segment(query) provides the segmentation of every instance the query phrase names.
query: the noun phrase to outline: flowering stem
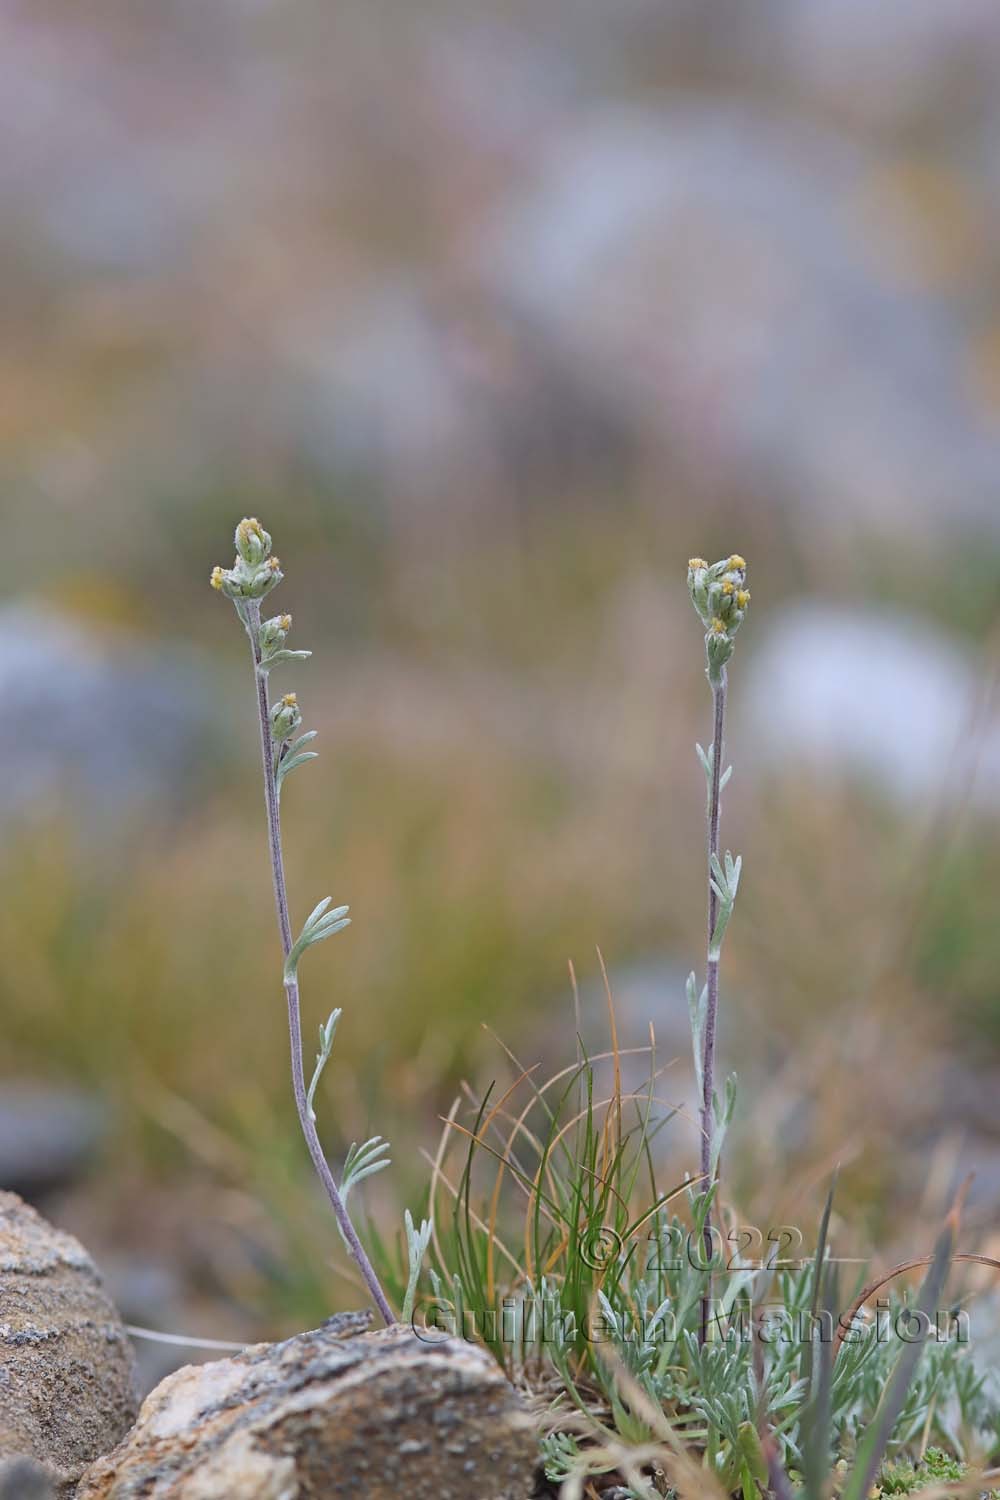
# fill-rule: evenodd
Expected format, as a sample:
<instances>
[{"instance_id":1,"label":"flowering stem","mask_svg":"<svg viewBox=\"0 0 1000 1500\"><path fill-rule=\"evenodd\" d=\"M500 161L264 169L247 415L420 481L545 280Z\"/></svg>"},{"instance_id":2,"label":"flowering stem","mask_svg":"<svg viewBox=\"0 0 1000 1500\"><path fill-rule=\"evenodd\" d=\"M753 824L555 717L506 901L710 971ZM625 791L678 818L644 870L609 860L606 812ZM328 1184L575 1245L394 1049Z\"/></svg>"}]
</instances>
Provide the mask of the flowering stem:
<instances>
[{"instance_id":1,"label":"flowering stem","mask_svg":"<svg viewBox=\"0 0 1000 1500\"><path fill-rule=\"evenodd\" d=\"M706 983L699 997L694 973L689 977L689 993L696 1067L701 1084L701 1189L705 1196L702 1232L707 1280L701 1306L700 1341L706 1343L712 1295L713 1226L711 1220L712 1196L724 1132L731 1121L735 1098L735 1077L728 1082L721 1119L715 1105L714 1072L719 990L719 965L722 942L736 899L742 861L726 852L724 866L720 861L720 794L730 772L723 772L724 736L727 679L726 666L733 654L735 639L750 603L746 560L737 553L711 564L696 556L688 562L688 591L705 632L706 672L712 691L714 728L710 762L700 745L697 750L708 779L708 942Z\"/></svg>"},{"instance_id":2,"label":"flowering stem","mask_svg":"<svg viewBox=\"0 0 1000 1500\"><path fill-rule=\"evenodd\" d=\"M351 1220L322 1148L308 1102L303 1070L300 1003L297 976L285 978L294 1097L301 1127L313 1164L326 1192L350 1252L357 1263L371 1297L386 1324L393 1324L395 1317ZM282 854L280 821L270 720L267 672L261 672L260 605L257 600L247 600L242 609L251 645L257 696L270 855L275 901L283 955L286 960L293 946Z\"/></svg>"},{"instance_id":3,"label":"flowering stem","mask_svg":"<svg viewBox=\"0 0 1000 1500\"><path fill-rule=\"evenodd\" d=\"M718 917L719 899L713 875L713 864L718 860L720 841L720 803L727 680L726 671L722 668L712 683L714 718L711 772L708 803L708 953L706 971L707 994L702 1059L703 1094L701 1104L701 1170L703 1191L709 1192L712 1185L715 1124L714 1095L714 1072L719 992L719 956L713 940ZM711 1214L709 1210L704 1219L703 1238L706 1263L710 1268L713 1253ZM705 1296L702 1301L701 1342L705 1343L712 1290L710 1269Z\"/></svg>"}]
</instances>

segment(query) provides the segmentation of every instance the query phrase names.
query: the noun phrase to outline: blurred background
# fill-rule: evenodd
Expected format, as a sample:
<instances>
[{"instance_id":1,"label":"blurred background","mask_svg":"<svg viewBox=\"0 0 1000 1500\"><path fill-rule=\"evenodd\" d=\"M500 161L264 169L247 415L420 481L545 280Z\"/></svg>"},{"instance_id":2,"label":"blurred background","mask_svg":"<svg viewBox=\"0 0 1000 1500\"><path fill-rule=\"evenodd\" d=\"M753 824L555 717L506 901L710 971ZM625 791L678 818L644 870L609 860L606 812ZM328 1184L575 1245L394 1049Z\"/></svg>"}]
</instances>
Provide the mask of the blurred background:
<instances>
[{"instance_id":1,"label":"blurred background","mask_svg":"<svg viewBox=\"0 0 1000 1500\"><path fill-rule=\"evenodd\" d=\"M261 516L287 573L276 601L315 658L282 677L319 733L322 758L287 784L285 834L294 915L328 893L352 905L355 925L303 965L307 1045L332 1004L345 1010L319 1108L330 1156L375 1130L393 1140L394 1167L362 1190L374 1222L391 1242L406 1204L419 1209L441 1120L458 1089L511 1076L492 1026L523 1063L555 1068L574 1058L573 959L588 1045L607 1045L598 944L612 976L622 1045L642 1046L654 1022L667 1099L691 1097L683 976L703 963L703 782L692 744L711 737L701 635L684 588L687 557L745 554L755 603L734 658L724 838L746 861L724 972L723 1053L739 1062L744 1087L727 1163L732 1200L753 1223L815 1223L832 1164L843 1162L844 1252L917 1253L961 1165L977 1169L966 1238L986 1246L1000 1193L1000 693L1000 14L992 0L720 0L340 0L12 1L0 14L0 465L4 601L0 615L0 1176L86 1240L132 1321L226 1339L272 1336L361 1301L310 1173L292 1108L246 643L232 611L206 585L242 514ZM670 1150L693 1167L697 1137L679 1120ZM191 1354L153 1350L146 1378Z\"/></svg>"}]
</instances>

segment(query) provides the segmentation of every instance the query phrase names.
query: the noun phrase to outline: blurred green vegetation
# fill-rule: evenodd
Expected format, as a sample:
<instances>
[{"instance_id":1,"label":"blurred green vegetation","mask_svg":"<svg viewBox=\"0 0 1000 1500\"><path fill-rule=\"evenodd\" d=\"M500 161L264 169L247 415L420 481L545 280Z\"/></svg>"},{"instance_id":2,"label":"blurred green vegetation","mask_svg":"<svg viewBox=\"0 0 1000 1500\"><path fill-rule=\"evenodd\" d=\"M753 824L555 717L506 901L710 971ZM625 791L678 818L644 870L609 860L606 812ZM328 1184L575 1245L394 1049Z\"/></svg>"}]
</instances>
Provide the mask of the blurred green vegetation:
<instances>
[{"instance_id":1,"label":"blurred green vegetation","mask_svg":"<svg viewBox=\"0 0 1000 1500\"><path fill-rule=\"evenodd\" d=\"M574 1054L568 959L593 987L599 943L613 978L653 963L684 974L703 953L703 782L691 746L710 735L699 637L683 588L688 556L747 555L754 603L736 665L725 839L746 861L724 976L723 1042L773 1087L745 1098L726 1164L747 1212L818 1214L817 1182L836 1159L858 1233L911 1243L932 1130L921 1109L933 1060L1000 1062L997 809L973 811L965 794L892 807L879 788L793 765L756 764L740 737L741 665L783 605L876 607L948 631L996 708L1000 558L990 484L1000 408L992 52L981 15L901 27L892 8L786 7L456 5L143 7L51 0L3 18L0 104L23 159L0 183L4 212L0 532L9 604L53 606L99 640L182 654L209 686L219 731L184 770L182 795L89 834L66 799L6 813L0 852L0 994L6 1074L81 1080L113 1101L115 1127L90 1182L88 1236L189 1255L215 1297L299 1324L353 1295L294 1125L245 640L207 581L241 514L258 514L272 532L288 578L276 600L315 659L288 676L323 752L284 799L292 913L328 894L353 906L353 927L303 964L306 1037L334 1004L345 1011L320 1105L330 1155L376 1129L394 1142L394 1166L363 1191L384 1236L420 1197L439 1120L465 1076L481 1087L500 1060L488 1024L529 1064ZM609 235L577 262L579 301L550 311L527 271L503 272L504 247L527 251L537 242L574 252L598 221ZM573 177L572 222L548 222L544 190ZM10 705L12 764L31 752L30 708ZM694 192L720 145L725 178ZM225 1226L225 1253L204 1251L209 1225ZM645 1041L645 1021L629 1016L623 1043ZM677 995L650 1018L665 1032Z\"/></svg>"},{"instance_id":2,"label":"blurred green vegetation","mask_svg":"<svg viewBox=\"0 0 1000 1500\"><path fill-rule=\"evenodd\" d=\"M668 526L631 525L599 508L570 527L550 515L448 560L397 558L386 539L336 521L336 505L255 505L275 533L287 575L279 601L296 615L296 643L316 647L315 660L290 673L322 752L285 797L285 838L294 914L327 894L352 905L353 926L303 964L306 1045L333 1004L346 1012L319 1105L330 1155L377 1130L393 1141L394 1168L364 1192L382 1234L392 1241L404 1202L419 1206L439 1120L464 1075L482 1084L503 1060L483 1026L493 1027L525 1063L568 1060L574 1047L567 959L592 983L600 943L613 976L658 954L694 965L702 945L702 786L691 743L707 731L699 639L682 596L686 546L674 545ZM192 1179L256 1202L274 1242L233 1273L228 1295L295 1326L329 1306L331 1261L344 1265L295 1130L246 653L238 626L207 587L208 565L227 556L233 497L151 513L142 528L143 574L136 536L120 536L117 556L80 558L81 595L62 579L52 589L88 616L201 644L227 727L223 760L191 769L190 799L176 816L147 808L95 850L58 810L15 831L0 855L0 992L8 1072L81 1079L114 1101L116 1126L97 1188L114 1222L122 1183L161 1182L182 1201ZM725 840L745 855L746 875L725 978L724 1030L762 1064L814 1096L816 1120L804 1138L773 1141L791 1175L760 1180L756 1107L748 1100L731 1147L738 1192L776 1213L792 1183L814 1192L816 1167L860 1137L866 1149L844 1168L844 1197L862 1227L907 1238L893 1144L906 1120L905 1090L886 1086L873 1037L905 1037L901 1050L967 1045L982 1057L1000 1035L1000 969L993 904L999 851L994 828L929 807L905 818L859 787L743 769L737 740ZM755 611L776 607L783 578L800 584L812 565L789 548L763 553L754 577ZM924 564L886 549L878 575L900 606L925 598ZM850 1055L862 1017L873 1056ZM865 549L855 586L866 589L875 543ZM846 1056L831 1050L831 1018L838 1021ZM113 603L133 589L136 621ZM743 525L738 539L753 559L754 526ZM732 527L727 516L706 525L709 540Z\"/></svg>"}]
</instances>

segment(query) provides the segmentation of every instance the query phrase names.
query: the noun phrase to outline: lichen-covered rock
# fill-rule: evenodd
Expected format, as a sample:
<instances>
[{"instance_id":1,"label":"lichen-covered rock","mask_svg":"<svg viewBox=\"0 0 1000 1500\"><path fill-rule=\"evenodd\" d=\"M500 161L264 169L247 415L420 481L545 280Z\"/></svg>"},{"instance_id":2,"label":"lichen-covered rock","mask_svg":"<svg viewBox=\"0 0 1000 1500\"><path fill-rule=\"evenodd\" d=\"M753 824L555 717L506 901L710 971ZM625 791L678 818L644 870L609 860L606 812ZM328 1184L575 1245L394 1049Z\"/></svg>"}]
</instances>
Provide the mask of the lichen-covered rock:
<instances>
[{"instance_id":1,"label":"lichen-covered rock","mask_svg":"<svg viewBox=\"0 0 1000 1500\"><path fill-rule=\"evenodd\" d=\"M21 1456L36 1460L49 1473L58 1492L67 1495L85 1467L121 1439L135 1415L132 1353L128 1338L90 1257L73 1237L55 1229L13 1193L0 1192L0 1465Z\"/></svg>"},{"instance_id":2,"label":"lichen-covered rock","mask_svg":"<svg viewBox=\"0 0 1000 1500\"><path fill-rule=\"evenodd\" d=\"M538 1452L531 1418L488 1354L462 1341L423 1343L408 1327L400 1326L346 1338L329 1326L276 1344L253 1346L234 1358L180 1370L166 1379L144 1402L136 1427L119 1448L94 1464L78 1489L77 1500L214 1500L224 1496L248 1500L400 1500L525 1500L531 1491Z\"/></svg>"}]
</instances>

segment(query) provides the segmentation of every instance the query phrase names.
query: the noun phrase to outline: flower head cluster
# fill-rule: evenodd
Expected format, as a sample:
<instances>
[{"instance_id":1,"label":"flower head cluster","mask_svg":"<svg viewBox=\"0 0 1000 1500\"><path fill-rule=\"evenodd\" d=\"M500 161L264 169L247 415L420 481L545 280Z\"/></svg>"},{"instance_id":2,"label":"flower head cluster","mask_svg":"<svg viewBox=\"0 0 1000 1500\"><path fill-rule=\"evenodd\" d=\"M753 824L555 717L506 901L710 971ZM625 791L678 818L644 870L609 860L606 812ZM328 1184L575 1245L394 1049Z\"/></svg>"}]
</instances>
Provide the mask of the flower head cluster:
<instances>
[{"instance_id":1,"label":"flower head cluster","mask_svg":"<svg viewBox=\"0 0 1000 1500\"><path fill-rule=\"evenodd\" d=\"M247 600L260 600L282 580L282 575L278 558L271 555L272 539L256 518L244 518L236 528L235 539L237 555L231 568L227 569L217 566L212 570L210 578L212 586L237 603Z\"/></svg>"},{"instance_id":2,"label":"flower head cluster","mask_svg":"<svg viewBox=\"0 0 1000 1500\"><path fill-rule=\"evenodd\" d=\"M237 527L235 535L236 555L232 569L214 568L211 575L212 586L231 599L250 639L258 677L266 683L272 669L284 663L309 659L310 651L288 649L286 642L292 627L292 616L285 613L261 620L260 600L283 578L276 558L271 555L272 539L256 518L243 518ZM302 715L295 693L288 693L267 707L275 790L278 795L286 775L316 756L315 751L305 749L317 735L312 730L294 739L302 725ZM263 700L267 705L268 697L266 685Z\"/></svg>"},{"instance_id":3,"label":"flower head cluster","mask_svg":"<svg viewBox=\"0 0 1000 1500\"><path fill-rule=\"evenodd\" d=\"M263 654L267 656L283 646L292 625L292 615L286 614L269 618L262 623L260 629L260 640Z\"/></svg>"},{"instance_id":4,"label":"flower head cluster","mask_svg":"<svg viewBox=\"0 0 1000 1500\"><path fill-rule=\"evenodd\" d=\"M295 693L287 693L270 708L271 731L274 742L279 744L286 740L301 726L302 716Z\"/></svg>"},{"instance_id":5,"label":"flower head cluster","mask_svg":"<svg viewBox=\"0 0 1000 1500\"><path fill-rule=\"evenodd\" d=\"M707 673L711 682L717 685L734 649L734 640L750 602L750 593L747 587L747 566L743 557L736 554L710 565L702 558L692 558L688 565L688 586L691 600L706 630Z\"/></svg>"}]
</instances>

